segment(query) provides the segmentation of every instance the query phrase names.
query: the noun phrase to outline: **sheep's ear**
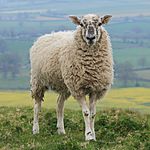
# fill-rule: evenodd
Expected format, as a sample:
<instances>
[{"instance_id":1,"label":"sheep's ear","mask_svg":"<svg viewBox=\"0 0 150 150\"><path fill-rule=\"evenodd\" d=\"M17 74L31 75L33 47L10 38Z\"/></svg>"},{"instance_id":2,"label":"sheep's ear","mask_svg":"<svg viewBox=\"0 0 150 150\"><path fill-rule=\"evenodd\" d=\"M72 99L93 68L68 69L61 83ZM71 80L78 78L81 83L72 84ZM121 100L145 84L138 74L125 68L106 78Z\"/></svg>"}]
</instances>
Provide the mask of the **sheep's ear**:
<instances>
[{"instance_id":1,"label":"sheep's ear","mask_svg":"<svg viewBox=\"0 0 150 150\"><path fill-rule=\"evenodd\" d=\"M74 24L79 25L80 25L80 19L78 17L74 16L69 16L69 17Z\"/></svg>"},{"instance_id":2,"label":"sheep's ear","mask_svg":"<svg viewBox=\"0 0 150 150\"><path fill-rule=\"evenodd\" d=\"M105 16L101 18L101 23L103 24L107 24L111 18L113 16L109 15L105 15Z\"/></svg>"}]
</instances>

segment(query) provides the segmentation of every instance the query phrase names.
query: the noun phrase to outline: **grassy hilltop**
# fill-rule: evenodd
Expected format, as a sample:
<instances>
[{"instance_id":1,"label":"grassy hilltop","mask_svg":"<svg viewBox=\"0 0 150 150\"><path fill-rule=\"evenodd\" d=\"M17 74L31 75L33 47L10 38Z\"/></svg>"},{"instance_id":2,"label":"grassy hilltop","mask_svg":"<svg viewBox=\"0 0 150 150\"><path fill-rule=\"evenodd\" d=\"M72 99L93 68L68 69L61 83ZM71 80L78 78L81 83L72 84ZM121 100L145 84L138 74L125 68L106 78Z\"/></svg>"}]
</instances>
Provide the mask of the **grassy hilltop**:
<instances>
[{"instance_id":1,"label":"grassy hilltop","mask_svg":"<svg viewBox=\"0 0 150 150\"><path fill-rule=\"evenodd\" d=\"M57 94L50 92L46 93L42 111L40 114L40 131L41 131L39 135L32 135L33 107L32 109L33 102L31 99L29 92L25 91L19 92L21 91L8 91L0 92L0 149L5 150L30 150L48 150L46 149L55 150L114 150L112 149L119 150L150 150L150 98L150 89L142 88L129 88L125 89L112 89L108 94L103 100L98 102L97 107L97 111L95 127L96 130L97 140L96 142L84 142L84 123L82 115L81 110L77 102L71 97L65 104L65 126L67 134L63 136L57 135L56 122L56 113L55 111Z\"/></svg>"},{"instance_id":2,"label":"grassy hilltop","mask_svg":"<svg viewBox=\"0 0 150 150\"><path fill-rule=\"evenodd\" d=\"M32 119L33 112L31 107L14 108L6 107L0 107L0 149L5 150L51 150L108 150L106 149L113 150L149 150L150 148L150 116L147 115L143 116L137 113L130 111L116 110L112 109L105 111L98 111L96 118L95 126L97 138L97 142L84 142L84 123L81 111L65 110L65 121L66 135L58 135L56 127L56 115L55 110L52 109L51 111L44 109L40 115L40 135L32 135Z\"/></svg>"}]
</instances>

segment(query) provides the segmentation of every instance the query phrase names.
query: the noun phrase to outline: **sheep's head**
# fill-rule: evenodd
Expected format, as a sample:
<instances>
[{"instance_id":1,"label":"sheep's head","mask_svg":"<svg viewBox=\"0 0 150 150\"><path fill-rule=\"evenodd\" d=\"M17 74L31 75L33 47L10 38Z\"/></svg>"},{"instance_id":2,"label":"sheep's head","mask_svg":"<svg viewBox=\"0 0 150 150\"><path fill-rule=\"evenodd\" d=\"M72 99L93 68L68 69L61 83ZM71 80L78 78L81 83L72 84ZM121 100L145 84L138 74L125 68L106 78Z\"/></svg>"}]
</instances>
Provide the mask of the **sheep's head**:
<instances>
[{"instance_id":1,"label":"sheep's head","mask_svg":"<svg viewBox=\"0 0 150 150\"><path fill-rule=\"evenodd\" d=\"M73 23L80 26L81 27L82 35L82 36L84 40L88 45L92 45L96 44L96 42L100 39L101 35L101 27L103 24L107 24L112 16L110 15L106 15L103 17L102 18L97 15L93 14L90 14L86 15L82 16L84 17L79 18L75 16L69 16Z\"/></svg>"}]
</instances>

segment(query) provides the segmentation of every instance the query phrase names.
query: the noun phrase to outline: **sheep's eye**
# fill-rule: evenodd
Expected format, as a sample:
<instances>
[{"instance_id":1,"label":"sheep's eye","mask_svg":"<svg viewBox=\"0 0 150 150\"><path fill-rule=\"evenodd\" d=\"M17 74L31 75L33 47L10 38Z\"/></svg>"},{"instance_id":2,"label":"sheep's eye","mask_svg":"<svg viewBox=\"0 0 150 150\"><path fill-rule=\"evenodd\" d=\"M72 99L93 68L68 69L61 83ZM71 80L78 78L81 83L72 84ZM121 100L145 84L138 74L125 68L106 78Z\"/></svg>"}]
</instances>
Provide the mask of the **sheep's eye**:
<instances>
[{"instance_id":1,"label":"sheep's eye","mask_svg":"<svg viewBox=\"0 0 150 150\"><path fill-rule=\"evenodd\" d=\"M98 26L101 26L102 24L103 23L99 23Z\"/></svg>"},{"instance_id":2,"label":"sheep's eye","mask_svg":"<svg viewBox=\"0 0 150 150\"><path fill-rule=\"evenodd\" d=\"M83 23L80 23L80 26L83 27L84 26Z\"/></svg>"}]
</instances>

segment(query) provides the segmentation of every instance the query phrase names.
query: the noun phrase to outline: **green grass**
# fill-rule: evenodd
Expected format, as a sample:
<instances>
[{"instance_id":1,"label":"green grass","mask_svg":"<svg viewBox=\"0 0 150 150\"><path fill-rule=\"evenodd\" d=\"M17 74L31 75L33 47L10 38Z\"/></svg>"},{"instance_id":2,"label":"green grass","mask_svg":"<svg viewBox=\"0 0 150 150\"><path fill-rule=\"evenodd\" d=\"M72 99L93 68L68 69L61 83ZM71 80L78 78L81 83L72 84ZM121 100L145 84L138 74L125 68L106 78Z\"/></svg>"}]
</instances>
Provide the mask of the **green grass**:
<instances>
[{"instance_id":1,"label":"green grass","mask_svg":"<svg viewBox=\"0 0 150 150\"><path fill-rule=\"evenodd\" d=\"M149 150L150 148L150 89L142 88L125 88L123 89L112 89L108 94L102 101L98 101L97 106L97 113L96 117L95 126L97 141L85 142L84 137L84 123L80 107L76 100L71 97L65 103L65 123L66 135L58 135L56 127L56 114L55 110L56 106L56 99L58 95L52 92L47 92L45 95L45 100L42 105L42 111L40 114L40 134L36 135L32 135L33 107L32 109L33 101L30 96L30 91L1 91L0 94L0 149L5 150L16 150L20 149L31 150L48 150L46 149L55 150L115 150L134 150L138 149L145 150Z\"/></svg>"},{"instance_id":2,"label":"green grass","mask_svg":"<svg viewBox=\"0 0 150 150\"><path fill-rule=\"evenodd\" d=\"M137 113L130 111L125 111L118 109L110 109L106 111L99 111L96 117L95 126L97 141L85 142L84 137L84 123L81 111L65 110L65 123L66 135L58 135L56 127L56 115L55 110L50 110L44 109L40 114L40 134L36 135L32 135L32 128L33 112L31 107L0 107L0 149L5 150L23 150L21 149L28 150L82 150L118 150L134 150L138 149L145 150L150 150L150 115L141 115Z\"/></svg>"}]
</instances>

